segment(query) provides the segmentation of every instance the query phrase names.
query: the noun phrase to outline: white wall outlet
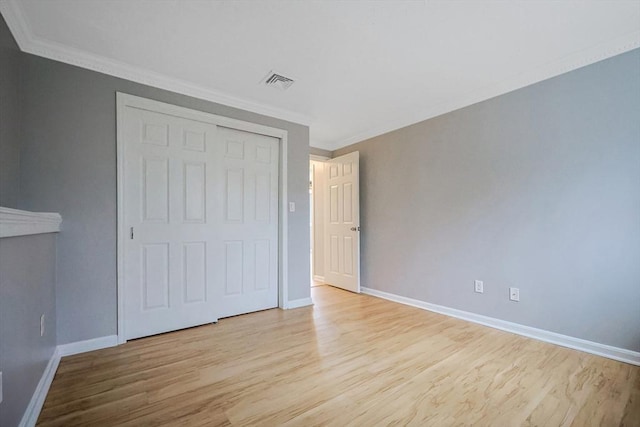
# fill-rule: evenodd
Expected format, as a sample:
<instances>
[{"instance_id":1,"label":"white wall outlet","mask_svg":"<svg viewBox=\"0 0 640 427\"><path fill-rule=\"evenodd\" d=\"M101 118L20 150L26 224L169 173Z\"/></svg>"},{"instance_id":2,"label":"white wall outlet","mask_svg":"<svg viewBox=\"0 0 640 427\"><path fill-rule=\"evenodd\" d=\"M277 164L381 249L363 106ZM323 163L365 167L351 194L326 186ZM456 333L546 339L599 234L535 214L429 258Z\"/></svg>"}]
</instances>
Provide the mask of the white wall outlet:
<instances>
[{"instance_id":1,"label":"white wall outlet","mask_svg":"<svg viewBox=\"0 0 640 427\"><path fill-rule=\"evenodd\" d=\"M483 293L484 288L483 287L483 281L479 280L475 280L474 282L475 290L476 293Z\"/></svg>"},{"instance_id":2,"label":"white wall outlet","mask_svg":"<svg viewBox=\"0 0 640 427\"><path fill-rule=\"evenodd\" d=\"M3 400L3 395L2 378L2 372L0 372L0 404Z\"/></svg>"},{"instance_id":3,"label":"white wall outlet","mask_svg":"<svg viewBox=\"0 0 640 427\"><path fill-rule=\"evenodd\" d=\"M296 209L295 202L289 202L289 212L295 212Z\"/></svg>"},{"instance_id":4,"label":"white wall outlet","mask_svg":"<svg viewBox=\"0 0 640 427\"><path fill-rule=\"evenodd\" d=\"M45 316L43 313L40 318L40 336L42 337L44 336L45 328Z\"/></svg>"},{"instance_id":5,"label":"white wall outlet","mask_svg":"<svg viewBox=\"0 0 640 427\"><path fill-rule=\"evenodd\" d=\"M520 299L519 294L519 288L511 287L509 289L509 297L511 301L516 301L517 303Z\"/></svg>"}]
</instances>

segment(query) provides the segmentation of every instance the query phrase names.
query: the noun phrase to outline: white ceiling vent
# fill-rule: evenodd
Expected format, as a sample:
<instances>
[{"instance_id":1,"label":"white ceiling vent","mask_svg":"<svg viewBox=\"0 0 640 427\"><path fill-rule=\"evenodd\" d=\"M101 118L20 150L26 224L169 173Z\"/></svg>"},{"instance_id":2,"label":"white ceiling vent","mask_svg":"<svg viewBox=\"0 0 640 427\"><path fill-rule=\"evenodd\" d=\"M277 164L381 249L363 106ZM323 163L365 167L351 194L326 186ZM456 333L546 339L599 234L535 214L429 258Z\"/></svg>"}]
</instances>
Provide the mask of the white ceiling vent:
<instances>
[{"instance_id":1,"label":"white ceiling vent","mask_svg":"<svg viewBox=\"0 0 640 427\"><path fill-rule=\"evenodd\" d=\"M267 75L263 81L264 84L268 86L277 88L283 91L288 89L294 82L294 80L273 71L270 71Z\"/></svg>"}]
</instances>

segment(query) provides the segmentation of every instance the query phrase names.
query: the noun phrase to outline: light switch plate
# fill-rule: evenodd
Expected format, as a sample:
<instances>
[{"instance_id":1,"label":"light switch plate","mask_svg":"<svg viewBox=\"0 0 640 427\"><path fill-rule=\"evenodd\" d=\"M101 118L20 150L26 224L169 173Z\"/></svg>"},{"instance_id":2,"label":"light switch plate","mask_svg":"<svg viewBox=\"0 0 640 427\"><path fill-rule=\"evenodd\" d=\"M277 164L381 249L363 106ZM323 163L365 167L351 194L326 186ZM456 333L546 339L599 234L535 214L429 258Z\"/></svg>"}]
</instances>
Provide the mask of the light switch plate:
<instances>
[{"instance_id":1,"label":"light switch plate","mask_svg":"<svg viewBox=\"0 0 640 427\"><path fill-rule=\"evenodd\" d=\"M289 212L295 212L296 209L295 202L289 202Z\"/></svg>"}]
</instances>

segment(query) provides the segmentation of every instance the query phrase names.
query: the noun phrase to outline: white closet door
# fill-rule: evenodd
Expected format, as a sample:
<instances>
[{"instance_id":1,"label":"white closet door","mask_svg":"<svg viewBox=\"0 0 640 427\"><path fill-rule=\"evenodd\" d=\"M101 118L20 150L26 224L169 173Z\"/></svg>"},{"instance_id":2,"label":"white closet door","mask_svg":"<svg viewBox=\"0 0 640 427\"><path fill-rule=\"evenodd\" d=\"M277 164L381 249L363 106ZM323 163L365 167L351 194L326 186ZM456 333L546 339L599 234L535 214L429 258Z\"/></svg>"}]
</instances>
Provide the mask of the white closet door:
<instances>
[{"instance_id":1,"label":"white closet door","mask_svg":"<svg viewBox=\"0 0 640 427\"><path fill-rule=\"evenodd\" d=\"M125 244L126 338L130 339L179 329L216 321L214 294L215 281L211 267L215 260L214 250L216 235L213 220L215 208L212 195L216 188L214 165L216 155L215 151L216 126L163 114L127 107L124 123L125 152L125 218L131 234Z\"/></svg>"},{"instance_id":2,"label":"white closet door","mask_svg":"<svg viewBox=\"0 0 640 427\"><path fill-rule=\"evenodd\" d=\"M276 307L278 298L278 139L220 127L214 124L126 106L122 134L125 141L124 192L126 228L131 231L124 245L125 337L129 339L215 322L218 318Z\"/></svg>"},{"instance_id":3,"label":"white closet door","mask_svg":"<svg viewBox=\"0 0 640 427\"><path fill-rule=\"evenodd\" d=\"M223 184L222 195L223 214L220 226L222 264L219 270L222 286L217 288L217 299L220 303L219 308L219 317L226 317L271 308L278 307L278 176L279 140L272 137L220 127L218 132L219 146L223 149L219 160L221 164L218 180Z\"/></svg>"}]
</instances>

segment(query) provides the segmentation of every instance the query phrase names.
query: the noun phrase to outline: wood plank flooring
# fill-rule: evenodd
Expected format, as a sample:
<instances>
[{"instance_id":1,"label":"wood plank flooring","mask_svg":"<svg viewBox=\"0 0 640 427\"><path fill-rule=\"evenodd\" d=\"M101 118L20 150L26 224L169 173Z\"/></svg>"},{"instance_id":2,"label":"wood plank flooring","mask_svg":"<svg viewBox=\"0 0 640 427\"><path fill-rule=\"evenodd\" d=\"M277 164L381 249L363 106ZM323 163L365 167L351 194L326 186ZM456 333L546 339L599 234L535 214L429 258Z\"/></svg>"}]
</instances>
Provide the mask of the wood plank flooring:
<instances>
[{"instance_id":1,"label":"wood plank flooring","mask_svg":"<svg viewBox=\"0 0 640 427\"><path fill-rule=\"evenodd\" d=\"M38 426L153 426L227 426L351 426L402 425L435 426L640 426L640 368L368 296L353 294L324 285L311 289L315 306L287 311L276 309L221 320L218 325L209 325L129 342L121 346L62 359L39 420Z\"/></svg>"}]
</instances>

